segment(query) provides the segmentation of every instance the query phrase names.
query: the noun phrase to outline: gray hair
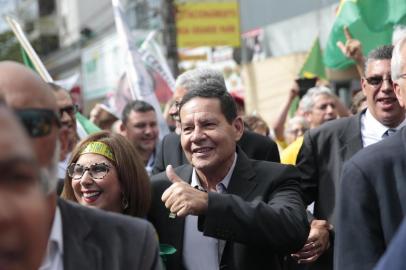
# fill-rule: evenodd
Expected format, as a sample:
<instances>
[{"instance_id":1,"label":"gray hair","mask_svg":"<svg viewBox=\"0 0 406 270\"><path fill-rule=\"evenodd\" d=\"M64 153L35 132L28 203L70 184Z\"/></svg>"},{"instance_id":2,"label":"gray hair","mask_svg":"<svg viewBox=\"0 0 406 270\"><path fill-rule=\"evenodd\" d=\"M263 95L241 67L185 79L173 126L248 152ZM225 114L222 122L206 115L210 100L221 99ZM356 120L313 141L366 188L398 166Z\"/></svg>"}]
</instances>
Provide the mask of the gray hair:
<instances>
[{"instance_id":1,"label":"gray hair","mask_svg":"<svg viewBox=\"0 0 406 270\"><path fill-rule=\"evenodd\" d=\"M226 90L226 86L225 81L222 73L216 70L207 68L197 68L183 73L177 78L175 84L175 88L183 88L187 91L189 91L197 86L201 84L213 82L213 83L222 84Z\"/></svg>"},{"instance_id":2,"label":"gray hair","mask_svg":"<svg viewBox=\"0 0 406 270\"><path fill-rule=\"evenodd\" d=\"M322 95L334 98L336 97L329 88L328 88L324 86L317 86L308 90L308 91L302 98L299 105L303 112L310 112L313 108L315 101L316 97Z\"/></svg>"},{"instance_id":3,"label":"gray hair","mask_svg":"<svg viewBox=\"0 0 406 270\"><path fill-rule=\"evenodd\" d=\"M289 131L292 126L298 124L302 126L305 130L308 130L310 127L309 123L304 117L300 116L295 116L287 121L287 131Z\"/></svg>"},{"instance_id":4,"label":"gray hair","mask_svg":"<svg viewBox=\"0 0 406 270\"><path fill-rule=\"evenodd\" d=\"M400 77L403 67L405 63L405 59L403 59L401 52L402 48L405 46L406 42L406 36L403 36L396 44L394 48L393 55L391 62L391 75L392 81L397 81Z\"/></svg>"},{"instance_id":5,"label":"gray hair","mask_svg":"<svg viewBox=\"0 0 406 270\"><path fill-rule=\"evenodd\" d=\"M397 45L395 44L406 36L406 25L397 25L394 29L392 36L392 44L395 45Z\"/></svg>"},{"instance_id":6,"label":"gray hair","mask_svg":"<svg viewBox=\"0 0 406 270\"><path fill-rule=\"evenodd\" d=\"M378 47L371 51L370 52L367 57L364 66L364 75L365 75L368 69L368 67L371 61L382 60L388 60L390 61L392 59L393 45L385 45Z\"/></svg>"}]
</instances>

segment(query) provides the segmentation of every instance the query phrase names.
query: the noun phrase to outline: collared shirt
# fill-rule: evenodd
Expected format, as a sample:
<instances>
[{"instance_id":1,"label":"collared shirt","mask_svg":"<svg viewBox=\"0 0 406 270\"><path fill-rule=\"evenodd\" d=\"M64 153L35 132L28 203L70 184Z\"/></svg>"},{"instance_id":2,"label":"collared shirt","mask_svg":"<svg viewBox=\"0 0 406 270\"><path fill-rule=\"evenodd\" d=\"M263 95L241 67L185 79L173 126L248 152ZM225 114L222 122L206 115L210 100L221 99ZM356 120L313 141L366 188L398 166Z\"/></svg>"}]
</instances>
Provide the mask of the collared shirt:
<instances>
[{"instance_id":1,"label":"collared shirt","mask_svg":"<svg viewBox=\"0 0 406 270\"><path fill-rule=\"evenodd\" d=\"M369 110L368 108L365 113L361 116L361 133L362 137L363 147L366 147L373 144L378 142L381 141L385 133L389 128L381 123L376 119L374 117ZM398 130L404 126L406 125L406 117L405 120L400 123L395 129Z\"/></svg>"},{"instance_id":2,"label":"collared shirt","mask_svg":"<svg viewBox=\"0 0 406 270\"><path fill-rule=\"evenodd\" d=\"M219 269L220 260L218 250L218 239L210 237L204 236L203 233L198 230L198 216L188 215L185 219L185 224L183 244L183 259L186 269L201 270L210 270ZM236 152L235 154L233 163L224 179L217 184L216 187L217 193L223 193L228 187L232 174L234 170L237 158ZM195 169L193 169L191 182L191 186L203 189L201 185Z\"/></svg>"},{"instance_id":3,"label":"collared shirt","mask_svg":"<svg viewBox=\"0 0 406 270\"><path fill-rule=\"evenodd\" d=\"M148 176L150 176L152 175L152 170L154 165L155 159L155 153L153 152L150 156L146 166L145 167L146 172L147 170Z\"/></svg>"},{"instance_id":4,"label":"collared shirt","mask_svg":"<svg viewBox=\"0 0 406 270\"><path fill-rule=\"evenodd\" d=\"M67 154L65 160L58 162L58 179L64 179L66 174L67 168L69 164L68 163L70 159L71 155L71 152Z\"/></svg>"},{"instance_id":5,"label":"collared shirt","mask_svg":"<svg viewBox=\"0 0 406 270\"><path fill-rule=\"evenodd\" d=\"M41 266L39 270L63 270L63 243L62 224L62 220L60 210L57 206L50 235L48 241L48 245L46 254Z\"/></svg>"}]
</instances>

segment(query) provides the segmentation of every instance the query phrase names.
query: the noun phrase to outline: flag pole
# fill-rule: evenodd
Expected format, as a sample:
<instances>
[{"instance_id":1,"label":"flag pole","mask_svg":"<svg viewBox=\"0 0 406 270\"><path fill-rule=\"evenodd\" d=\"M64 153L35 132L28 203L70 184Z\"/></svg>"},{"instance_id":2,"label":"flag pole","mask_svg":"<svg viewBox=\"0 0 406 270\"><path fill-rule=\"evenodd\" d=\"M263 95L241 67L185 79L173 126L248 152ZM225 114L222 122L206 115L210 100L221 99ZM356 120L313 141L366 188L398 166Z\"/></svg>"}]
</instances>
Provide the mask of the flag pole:
<instances>
[{"instance_id":1,"label":"flag pole","mask_svg":"<svg viewBox=\"0 0 406 270\"><path fill-rule=\"evenodd\" d=\"M35 51L31 45L21 27L17 21L13 18L7 15L3 16L11 28L19 42L22 47L28 55L37 72L45 82L53 82L53 80L44 65Z\"/></svg>"}]
</instances>

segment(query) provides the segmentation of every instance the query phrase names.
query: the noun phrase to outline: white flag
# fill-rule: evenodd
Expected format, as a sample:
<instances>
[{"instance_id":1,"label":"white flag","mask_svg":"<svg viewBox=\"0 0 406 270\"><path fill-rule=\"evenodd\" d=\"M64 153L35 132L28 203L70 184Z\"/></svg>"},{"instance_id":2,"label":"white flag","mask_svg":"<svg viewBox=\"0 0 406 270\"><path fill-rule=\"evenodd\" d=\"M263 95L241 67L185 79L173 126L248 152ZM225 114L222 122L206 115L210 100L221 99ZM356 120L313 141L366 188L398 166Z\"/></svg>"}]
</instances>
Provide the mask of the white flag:
<instances>
[{"instance_id":1,"label":"white flag","mask_svg":"<svg viewBox=\"0 0 406 270\"><path fill-rule=\"evenodd\" d=\"M166 121L164 120L160 106L154 91L154 82L144 65L142 58L136 46L124 17L124 12L119 0L112 0L114 14L116 27L121 47L123 50L126 63L126 71L132 97L135 101L136 99L146 101L153 106L156 112L158 120L160 132L160 138L166 135L169 131Z\"/></svg>"},{"instance_id":2,"label":"white flag","mask_svg":"<svg viewBox=\"0 0 406 270\"><path fill-rule=\"evenodd\" d=\"M139 51L142 55L144 62L151 68L160 75L167 85L169 89L173 92L175 87L175 80L172 74L168 64L162 52L160 47L154 38L157 31L151 31L148 35L142 44Z\"/></svg>"}]
</instances>

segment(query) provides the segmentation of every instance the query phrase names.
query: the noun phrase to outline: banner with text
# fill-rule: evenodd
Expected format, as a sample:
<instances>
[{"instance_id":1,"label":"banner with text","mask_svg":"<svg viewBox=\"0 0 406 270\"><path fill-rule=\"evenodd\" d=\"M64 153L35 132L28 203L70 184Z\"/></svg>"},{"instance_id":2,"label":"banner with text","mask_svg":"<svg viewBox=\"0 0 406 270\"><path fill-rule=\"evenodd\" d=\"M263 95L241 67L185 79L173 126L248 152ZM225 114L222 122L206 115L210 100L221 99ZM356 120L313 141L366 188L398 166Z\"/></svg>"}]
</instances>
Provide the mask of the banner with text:
<instances>
[{"instance_id":1,"label":"banner with text","mask_svg":"<svg viewBox=\"0 0 406 270\"><path fill-rule=\"evenodd\" d=\"M177 44L178 48L186 48L204 46L227 46L240 47L240 42L239 6L237 1L216 2L212 1L186 2L178 1L176 4L176 16L177 38Z\"/></svg>"}]
</instances>

